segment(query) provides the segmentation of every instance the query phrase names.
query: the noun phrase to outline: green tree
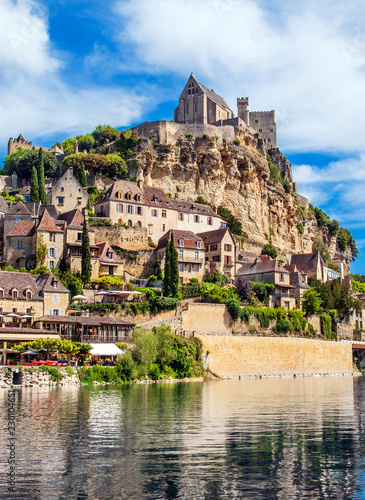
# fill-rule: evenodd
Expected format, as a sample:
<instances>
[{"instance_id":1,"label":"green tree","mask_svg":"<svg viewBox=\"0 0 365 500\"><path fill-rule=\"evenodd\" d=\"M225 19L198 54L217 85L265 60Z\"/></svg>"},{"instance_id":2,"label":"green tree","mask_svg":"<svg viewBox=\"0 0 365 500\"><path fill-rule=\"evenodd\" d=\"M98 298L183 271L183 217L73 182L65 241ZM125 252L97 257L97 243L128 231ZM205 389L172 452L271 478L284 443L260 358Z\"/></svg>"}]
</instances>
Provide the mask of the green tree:
<instances>
[{"instance_id":1,"label":"green tree","mask_svg":"<svg viewBox=\"0 0 365 500\"><path fill-rule=\"evenodd\" d=\"M273 258L274 260L277 259L277 251L273 245L272 242L272 240L270 240L269 243L268 243L262 248L261 255L267 255Z\"/></svg>"},{"instance_id":2,"label":"green tree","mask_svg":"<svg viewBox=\"0 0 365 500\"><path fill-rule=\"evenodd\" d=\"M38 180L37 171L35 167L33 167L30 185L30 202L34 202L39 200L39 187Z\"/></svg>"},{"instance_id":3,"label":"green tree","mask_svg":"<svg viewBox=\"0 0 365 500\"><path fill-rule=\"evenodd\" d=\"M167 242L165 254L164 276L163 285L163 293L164 297L169 297L171 294L171 269L170 248L170 241L168 238Z\"/></svg>"},{"instance_id":4,"label":"green tree","mask_svg":"<svg viewBox=\"0 0 365 500\"><path fill-rule=\"evenodd\" d=\"M68 138L64 140L62 144L63 150L65 154L69 154L74 152L74 145L77 139L69 137Z\"/></svg>"},{"instance_id":5,"label":"green tree","mask_svg":"<svg viewBox=\"0 0 365 500\"><path fill-rule=\"evenodd\" d=\"M161 268L161 264L160 260L157 260L157 271L156 276L158 281L162 280L163 278L162 270Z\"/></svg>"},{"instance_id":6,"label":"green tree","mask_svg":"<svg viewBox=\"0 0 365 500\"><path fill-rule=\"evenodd\" d=\"M119 131L109 125L98 125L92 132L92 136L94 137L97 148L98 147L102 146L119 139L120 135Z\"/></svg>"},{"instance_id":7,"label":"green tree","mask_svg":"<svg viewBox=\"0 0 365 500\"><path fill-rule=\"evenodd\" d=\"M81 136L77 136L76 138L77 144L78 142L79 151L83 152L85 150L89 153L93 148L95 144L95 140L92 134L88 132L88 134Z\"/></svg>"},{"instance_id":8,"label":"green tree","mask_svg":"<svg viewBox=\"0 0 365 500\"><path fill-rule=\"evenodd\" d=\"M31 178L33 167L38 168L38 151L33 149L32 150L28 150L14 162L12 162L12 167L8 174L11 175L15 170L22 179L28 180ZM44 171L46 177L55 177L57 172L57 159L51 154L43 151L44 161Z\"/></svg>"},{"instance_id":9,"label":"green tree","mask_svg":"<svg viewBox=\"0 0 365 500\"><path fill-rule=\"evenodd\" d=\"M86 217L84 216L83 228L82 239L82 243L81 254L82 252L81 261L81 279L84 285L89 283L92 269L91 264L91 258L90 245Z\"/></svg>"},{"instance_id":10,"label":"green tree","mask_svg":"<svg viewBox=\"0 0 365 500\"><path fill-rule=\"evenodd\" d=\"M138 140L132 133L131 129L122 131L120 135L120 139L114 144L115 150L124 159L129 157L133 154L133 150Z\"/></svg>"},{"instance_id":11,"label":"green tree","mask_svg":"<svg viewBox=\"0 0 365 500\"><path fill-rule=\"evenodd\" d=\"M304 313L308 316L312 315L317 314L322 303L322 301L320 296L318 292L313 288L310 288L304 292L303 295L302 306Z\"/></svg>"},{"instance_id":12,"label":"green tree","mask_svg":"<svg viewBox=\"0 0 365 500\"><path fill-rule=\"evenodd\" d=\"M38 176L38 180L39 198L42 204L44 205L46 201L45 198L46 194L45 193L45 185L44 164L44 155L43 150L41 147L38 152L38 167L37 172Z\"/></svg>"},{"instance_id":13,"label":"green tree","mask_svg":"<svg viewBox=\"0 0 365 500\"><path fill-rule=\"evenodd\" d=\"M17 148L17 150L9 155L5 157L3 161L4 165L2 172L5 175L9 175L13 173L16 169L18 162L19 158L21 157L29 151L21 148Z\"/></svg>"},{"instance_id":14,"label":"green tree","mask_svg":"<svg viewBox=\"0 0 365 500\"><path fill-rule=\"evenodd\" d=\"M81 167L79 173L79 181L82 187L87 187L87 182L85 168L84 163L81 163Z\"/></svg>"},{"instance_id":15,"label":"green tree","mask_svg":"<svg viewBox=\"0 0 365 500\"><path fill-rule=\"evenodd\" d=\"M176 297L179 290L179 282L180 280L179 275L178 252L175 246L174 241L174 235L171 231L170 250L170 259L171 279L170 292L172 297Z\"/></svg>"},{"instance_id":16,"label":"green tree","mask_svg":"<svg viewBox=\"0 0 365 500\"><path fill-rule=\"evenodd\" d=\"M79 295L83 293L82 282L80 278L72 273L73 272L69 271L65 273L64 273L60 279L60 280L69 290L72 298L73 296Z\"/></svg>"},{"instance_id":17,"label":"green tree","mask_svg":"<svg viewBox=\"0 0 365 500\"><path fill-rule=\"evenodd\" d=\"M42 234L37 234L36 241L36 267L40 266L44 266L47 253L47 246L44 242Z\"/></svg>"},{"instance_id":18,"label":"green tree","mask_svg":"<svg viewBox=\"0 0 365 500\"><path fill-rule=\"evenodd\" d=\"M123 158L122 158L117 154L107 154L106 157L109 163L108 170L108 177L115 179L125 179L128 174L128 168L126 163Z\"/></svg>"},{"instance_id":19,"label":"green tree","mask_svg":"<svg viewBox=\"0 0 365 500\"><path fill-rule=\"evenodd\" d=\"M228 209L221 205L218 208L217 213L227 222L228 226L232 233L242 237L243 234L242 225L240 221L236 218L234 216L232 212Z\"/></svg>"}]
</instances>

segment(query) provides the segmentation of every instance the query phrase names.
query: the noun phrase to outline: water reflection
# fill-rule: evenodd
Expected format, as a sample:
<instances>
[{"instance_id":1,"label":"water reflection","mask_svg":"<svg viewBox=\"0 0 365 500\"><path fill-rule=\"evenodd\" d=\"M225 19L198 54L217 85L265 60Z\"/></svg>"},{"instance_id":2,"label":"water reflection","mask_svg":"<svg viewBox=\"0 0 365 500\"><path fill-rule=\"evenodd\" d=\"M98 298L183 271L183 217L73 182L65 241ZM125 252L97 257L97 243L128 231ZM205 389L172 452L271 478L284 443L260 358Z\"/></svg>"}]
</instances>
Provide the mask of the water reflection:
<instances>
[{"instance_id":1,"label":"water reflection","mask_svg":"<svg viewBox=\"0 0 365 500\"><path fill-rule=\"evenodd\" d=\"M140 386L84 388L38 389L17 391L16 412L17 493L6 493L7 453L5 432L1 437L1 498L47 499L236 499L345 499L365 497L364 472L365 380L348 377L319 378L168 384ZM7 391L1 391L0 414L6 426L7 412Z\"/></svg>"}]
</instances>

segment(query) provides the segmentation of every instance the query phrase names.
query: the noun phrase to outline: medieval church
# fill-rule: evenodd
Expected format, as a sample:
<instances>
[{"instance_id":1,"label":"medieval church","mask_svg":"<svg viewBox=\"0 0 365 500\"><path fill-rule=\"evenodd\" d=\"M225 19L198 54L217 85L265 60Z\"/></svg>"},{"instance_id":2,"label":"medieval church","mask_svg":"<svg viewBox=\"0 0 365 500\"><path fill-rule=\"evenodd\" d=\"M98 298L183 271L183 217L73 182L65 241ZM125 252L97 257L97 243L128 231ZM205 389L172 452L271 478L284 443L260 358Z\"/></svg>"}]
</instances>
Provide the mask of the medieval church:
<instances>
[{"instance_id":1,"label":"medieval church","mask_svg":"<svg viewBox=\"0 0 365 500\"><path fill-rule=\"evenodd\" d=\"M223 98L197 81L194 75L191 74L179 98L179 104L174 113L174 122L184 124L209 124L218 126L223 125L233 125L234 114ZM276 114L275 110L269 111L249 111L249 101L247 97L237 99L238 117L248 126L259 132L261 136L267 138L269 148L276 148Z\"/></svg>"}]
</instances>

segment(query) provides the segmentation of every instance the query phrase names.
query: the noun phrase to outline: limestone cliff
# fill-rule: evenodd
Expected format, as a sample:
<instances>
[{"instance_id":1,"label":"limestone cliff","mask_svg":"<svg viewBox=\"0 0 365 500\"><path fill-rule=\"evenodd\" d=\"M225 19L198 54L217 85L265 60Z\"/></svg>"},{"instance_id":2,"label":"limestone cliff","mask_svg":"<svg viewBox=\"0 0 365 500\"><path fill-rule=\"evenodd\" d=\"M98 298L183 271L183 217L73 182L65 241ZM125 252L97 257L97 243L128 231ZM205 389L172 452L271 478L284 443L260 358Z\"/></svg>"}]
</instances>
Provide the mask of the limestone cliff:
<instances>
[{"instance_id":1,"label":"limestone cliff","mask_svg":"<svg viewBox=\"0 0 365 500\"><path fill-rule=\"evenodd\" d=\"M341 258L348 272L352 253L348 250L345 255L339 255L336 250L336 239L318 227L315 216L302 203L303 198L292 193L286 193L282 185L270 179L270 172L267 156L266 142L248 129L236 129L236 138L233 142L217 137L184 135L167 144L162 144L145 138L139 141L129 162L129 174L143 179L146 184L160 187L174 197L193 201L199 196L203 196L214 208L223 205L232 211L241 222L246 235L244 249L248 251L260 252L263 245L271 239L282 258L287 253L311 252L313 244L318 237L322 238L329 247L332 258ZM283 178L293 182L290 164L277 150L269 150L272 161L276 163ZM297 228L298 221L302 223L304 228L303 235Z\"/></svg>"}]
</instances>

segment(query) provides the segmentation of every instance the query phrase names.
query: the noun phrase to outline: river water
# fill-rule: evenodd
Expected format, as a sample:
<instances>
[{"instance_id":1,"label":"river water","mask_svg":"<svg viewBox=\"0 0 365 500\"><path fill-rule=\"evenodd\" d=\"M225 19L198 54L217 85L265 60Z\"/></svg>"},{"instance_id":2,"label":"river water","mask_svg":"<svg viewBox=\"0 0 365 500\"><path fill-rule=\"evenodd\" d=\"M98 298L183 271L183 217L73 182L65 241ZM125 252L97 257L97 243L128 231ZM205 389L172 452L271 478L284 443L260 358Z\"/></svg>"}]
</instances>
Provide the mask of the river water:
<instances>
[{"instance_id":1,"label":"river water","mask_svg":"<svg viewBox=\"0 0 365 500\"><path fill-rule=\"evenodd\" d=\"M0 499L208 499L340 499L365 498L365 378L337 377L177 383L115 387L73 387L26 389L0 392L0 413L3 431L0 437ZM15 476L10 474L11 453L15 454ZM8 479L15 481L15 491L9 491ZM15 436L8 435L15 426Z\"/></svg>"}]
</instances>

